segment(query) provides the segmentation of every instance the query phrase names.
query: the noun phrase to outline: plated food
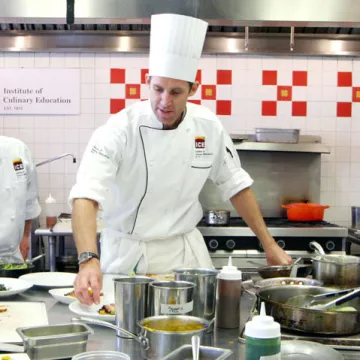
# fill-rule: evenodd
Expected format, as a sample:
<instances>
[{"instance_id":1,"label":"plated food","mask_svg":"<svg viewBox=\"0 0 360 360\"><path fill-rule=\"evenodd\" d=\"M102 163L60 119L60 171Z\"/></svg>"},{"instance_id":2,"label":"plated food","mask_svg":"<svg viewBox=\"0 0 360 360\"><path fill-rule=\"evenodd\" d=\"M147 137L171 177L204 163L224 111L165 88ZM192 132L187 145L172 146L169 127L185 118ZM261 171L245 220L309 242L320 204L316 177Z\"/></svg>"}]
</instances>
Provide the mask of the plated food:
<instances>
[{"instance_id":1,"label":"plated food","mask_svg":"<svg viewBox=\"0 0 360 360\"><path fill-rule=\"evenodd\" d=\"M74 288L56 288L54 289L50 289L49 292L56 300L64 304L69 304L77 300L74 290ZM92 294L92 290L90 288L89 290L89 294ZM104 296L104 295L103 291L102 293L101 291L100 296Z\"/></svg>"},{"instance_id":2,"label":"plated food","mask_svg":"<svg viewBox=\"0 0 360 360\"><path fill-rule=\"evenodd\" d=\"M93 305L89 306L81 303L78 301L73 301L69 306L70 311L78 315L87 317L106 321L115 322L115 305L110 303L106 300L101 303L102 304L97 305ZM110 310L110 313L106 312Z\"/></svg>"},{"instance_id":3,"label":"plated food","mask_svg":"<svg viewBox=\"0 0 360 360\"><path fill-rule=\"evenodd\" d=\"M115 315L115 304L111 303L112 304L106 304L101 307L98 311L99 314L102 315Z\"/></svg>"},{"instance_id":4,"label":"plated food","mask_svg":"<svg viewBox=\"0 0 360 360\"><path fill-rule=\"evenodd\" d=\"M22 293L32 287L32 284L26 281L19 279L16 278L0 277L0 298L8 297L11 296Z\"/></svg>"}]
</instances>

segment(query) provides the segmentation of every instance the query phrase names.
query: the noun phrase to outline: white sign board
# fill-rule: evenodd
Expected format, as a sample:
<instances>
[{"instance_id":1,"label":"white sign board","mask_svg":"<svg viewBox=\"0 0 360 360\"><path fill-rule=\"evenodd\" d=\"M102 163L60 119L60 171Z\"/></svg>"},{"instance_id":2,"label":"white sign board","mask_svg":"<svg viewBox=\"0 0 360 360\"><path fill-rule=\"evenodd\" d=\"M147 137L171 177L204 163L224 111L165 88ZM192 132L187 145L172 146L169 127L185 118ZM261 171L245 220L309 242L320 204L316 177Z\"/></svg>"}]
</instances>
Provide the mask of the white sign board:
<instances>
[{"instance_id":1,"label":"white sign board","mask_svg":"<svg viewBox=\"0 0 360 360\"><path fill-rule=\"evenodd\" d=\"M80 113L80 71L77 69L37 69L5 68L0 70L0 114L18 114L22 115L31 114L48 114L67 115Z\"/></svg>"}]
</instances>

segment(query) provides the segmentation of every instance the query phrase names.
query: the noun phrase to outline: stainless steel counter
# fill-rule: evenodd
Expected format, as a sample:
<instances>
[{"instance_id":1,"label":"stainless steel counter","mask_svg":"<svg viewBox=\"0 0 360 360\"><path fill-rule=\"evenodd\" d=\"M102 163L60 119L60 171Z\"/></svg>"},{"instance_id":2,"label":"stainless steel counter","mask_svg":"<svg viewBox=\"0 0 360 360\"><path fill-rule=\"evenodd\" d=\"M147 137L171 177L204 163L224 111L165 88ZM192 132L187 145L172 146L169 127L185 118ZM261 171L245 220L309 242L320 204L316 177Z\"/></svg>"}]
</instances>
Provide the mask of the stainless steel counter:
<instances>
[{"instance_id":1,"label":"stainless steel counter","mask_svg":"<svg viewBox=\"0 0 360 360\"><path fill-rule=\"evenodd\" d=\"M133 340L123 339L118 338L113 330L96 326L92 326L95 332L89 339L87 350L115 350L124 352L131 356L132 360L138 360L142 359L140 355L140 349L138 343ZM76 316L69 310L67 305L62 304L58 302L44 289L34 287L22 294L11 298L7 298L6 301L43 301L46 305L50 324L58 324L70 322L72 318ZM244 345L238 341L239 329L229 330L215 329L214 333L207 335L206 344L224 348L231 349L234 354L228 359L245 359L244 350ZM247 321L252 302L252 298L248 295L244 293L242 297L240 325L242 327ZM342 351L346 360L360 359L360 351Z\"/></svg>"}]
</instances>

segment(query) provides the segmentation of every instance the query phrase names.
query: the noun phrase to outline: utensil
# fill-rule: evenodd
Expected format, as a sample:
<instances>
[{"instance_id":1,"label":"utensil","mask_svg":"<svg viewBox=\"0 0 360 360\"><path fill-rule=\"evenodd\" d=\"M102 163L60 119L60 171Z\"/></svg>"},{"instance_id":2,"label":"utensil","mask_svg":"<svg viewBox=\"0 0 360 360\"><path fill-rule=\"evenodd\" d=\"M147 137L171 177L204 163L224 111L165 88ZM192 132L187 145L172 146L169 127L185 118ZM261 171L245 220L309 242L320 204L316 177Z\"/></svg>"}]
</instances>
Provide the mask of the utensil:
<instances>
[{"instance_id":1,"label":"utensil","mask_svg":"<svg viewBox=\"0 0 360 360\"><path fill-rule=\"evenodd\" d=\"M287 300L286 304L289 305L300 307L308 307L312 305L315 302L326 299L330 297L339 296L352 292L355 289L345 289L347 290L336 291L332 293L328 293L315 295L308 295L308 294L296 296Z\"/></svg>"},{"instance_id":2,"label":"utensil","mask_svg":"<svg viewBox=\"0 0 360 360\"><path fill-rule=\"evenodd\" d=\"M311 249L312 248L315 251L317 255L322 256L326 256L326 254L324 250L321 245L317 242L315 241L311 241L309 245Z\"/></svg>"},{"instance_id":3,"label":"utensil","mask_svg":"<svg viewBox=\"0 0 360 360\"><path fill-rule=\"evenodd\" d=\"M333 307L341 305L359 296L360 296L360 288L356 289L351 292L344 295L339 298L335 299L323 304L313 305L311 305L307 306L307 308L319 310L327 310Z\"/></svg>"},{"instance_id":4,"label":"utensil","mask_svg":"<svg viewBox=\"0 0 360 360\"><path fill-rule=\"evenodd\" d=\"M200 353L201 359L212 360L224 360L229 358L233 353L231 350L227 349L207 346L200 346ZM175 350L160 360L178 360L191 359L192 353L192 345L184 345L179 348Z\"/></svg>"},{"instance_id":5,"label":"utensil","mask_svg":"<svg viewBox=\"0 0 360 360\"><path fill-rule=\"evenodd\" d=\"M204 218L206 224L212 226L220 226L229 225L230 221L230 211L226 210L207 210L209 211L205 211Z\"/></svg>"},{"instance_id":6,"label":"utensil","mask_svg":"<svg viewBox=\"0 0 360 360\"><path fill-rule=\"evenodd\" d=\"M358 321L360 314L360 302L359 297L350 301L348 306L353 306L358 311L343 312L316 310L288 305L286 303L290 298L301 295L315 295L327 293L332 293L337 289L317 286L307 286L289 285L287 286L268 287L258 290L257 308L260 308L260 303L265 302L267 313L274 317L276 321L280 323L282 328L303 333L317 333L325 335L343 335L356 334L360 332L360 322Z\"/></svg>"},{"instance_id":7,"label":"utensil","mask_svg":"<svg viewBox=\"0 0 360 360\"><path fill-rule=\"evenodd\" d=\"M200 337L196 335L193 335L191 341L192 339L192 350L193 360L199 360L200 341Z\"/></svg>"}]
</instances>

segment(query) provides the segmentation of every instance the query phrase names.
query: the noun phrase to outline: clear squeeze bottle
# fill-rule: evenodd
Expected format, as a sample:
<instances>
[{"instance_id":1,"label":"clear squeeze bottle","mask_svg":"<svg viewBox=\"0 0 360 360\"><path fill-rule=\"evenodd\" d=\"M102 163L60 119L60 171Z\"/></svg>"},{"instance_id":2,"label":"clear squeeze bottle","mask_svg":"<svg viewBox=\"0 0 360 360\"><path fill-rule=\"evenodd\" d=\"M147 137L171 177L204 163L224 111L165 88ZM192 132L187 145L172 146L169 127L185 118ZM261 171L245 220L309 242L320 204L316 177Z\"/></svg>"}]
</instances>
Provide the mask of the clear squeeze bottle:
<instances>
[{"instance_id":1,"label":"clear squeeze bottle","mask_svg":"<svg viewBox=\"0 0 360 360\"><path fill-rule=\"evenodd\" d=\"M261 308L260 315L254 316L252 320L246 323L244 335L245 335L245 360L281 360L281 339L280 324L274 321L274 318L266 315L265 304L261 302Z\"/></svg>"},{"instance_id":2,"label":"clear squeeze bottle","mask_svg":"<svg viewBox=\"0 0 360 360\"><path fill-rule=\"evenodd\" d=\"M242 273L234 266L232 266L232 260L229 256L228 265L223 267L217 277L218 281L217 285L216 318L216 326L220 328L232 329L240 327L240 306L242 277Z\"/></svg>"},{"instance_id":3,"label":"clear squeeze bottle","mask_svg":"<svg viewBox=\"0 0 360 360\"><path fill-rule=\"evenodd\" d=\"M48 197L45 201L46 221L46 227L49 228L56 224L57 220L56 200L56 199L51 196L51 192Z\"/></svg>"}]
</instances>

